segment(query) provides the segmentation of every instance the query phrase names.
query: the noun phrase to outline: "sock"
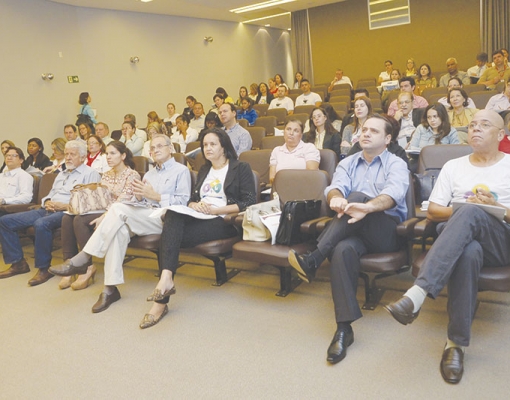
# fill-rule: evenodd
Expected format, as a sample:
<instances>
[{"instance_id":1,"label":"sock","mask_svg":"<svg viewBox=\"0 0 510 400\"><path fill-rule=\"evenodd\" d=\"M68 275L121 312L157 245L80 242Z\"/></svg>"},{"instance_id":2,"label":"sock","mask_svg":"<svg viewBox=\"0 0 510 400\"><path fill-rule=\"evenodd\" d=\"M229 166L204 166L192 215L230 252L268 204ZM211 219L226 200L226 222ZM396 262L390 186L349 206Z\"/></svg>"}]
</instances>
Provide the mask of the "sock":
<instances>
[{"instance_id":1,"label":"sock","mask_svg":"<svg viewBox=\"0 0 510 400\"><path fill-rule=\"evenodd\" d=\"M91 256L88 254L82 251L81 252L76 255L77 256L72 257L70 261L73 266L77 266L85 264L90 260Z\"/></svg>"},{"instance_id":2,"label":"sock","mask_svg":"<svg viewBox=\"0 0 510 400\"><path fill-rule=\"evenodd\" d=\"M311 256L315 261L316 266L317 268L320 267L320 266L325 259L325 258L322 254L319 249L317 249L310 254Z\"/></svg>"},{"instance_id":3,"label":"sock","mask_svg":"<svg viewBox=\"0 0 510 400\"><path fill-rule=\"evenodd\" d=\"M337 322L337 330L341 330L343 331L350 332L352 331L351 322Z\"/></svg>"},{"instance_id":4,"label":"sock","mask_svg":"<svg viewBox=\"0 0 510 400\"><path fill-rule=\"evenodd\" d=\"M418 286L417 285L413 285L404 295L412 300L414 306L413 313L417 312L421 307L426 297L427 293L425 290Z\"/></svg>"},{"instance_id":5,"label":"sock","mask_svg":"<svg viewBox=\"0 0 510 400\"><path fill-rule=\"evenodd\" d=\"M115 288L115 286L107 285L105 285L103 291L105 294L110 295L114 292Z\"/></svg>"},{"instance_id":6,"label":"sock","mask_svg":"<svg viewBox=\"0 0 510 400\"><path fill-rule=\"evenodd\" d=\"M445 350L452 347L457 347L461 349L464 354L465 348L464 346L460 346L458 345L453 341L447 338L446 344L445 346Z\"/></svg>"}]
</instances>

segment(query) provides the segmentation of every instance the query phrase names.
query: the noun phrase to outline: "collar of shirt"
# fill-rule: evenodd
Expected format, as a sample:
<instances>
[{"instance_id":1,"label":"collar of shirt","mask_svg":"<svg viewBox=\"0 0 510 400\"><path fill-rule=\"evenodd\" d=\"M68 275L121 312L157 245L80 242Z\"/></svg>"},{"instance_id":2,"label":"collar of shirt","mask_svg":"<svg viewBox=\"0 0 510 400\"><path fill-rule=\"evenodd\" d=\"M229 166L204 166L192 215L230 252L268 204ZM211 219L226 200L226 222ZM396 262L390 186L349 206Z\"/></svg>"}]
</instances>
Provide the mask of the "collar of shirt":
<instances>
[{"instance_id":1,"label":"collar of shirt","mask_svg":"<svg viewBox=\"0 0 510 400\"><path fill-rule=\"evenodd\" d=\"M165 162L161 165L156 165L156 168L158 171L163 170L169 169L175 162L175 159L172 157Z\"/></svg>"},{"instance_id":2,"label":"collar of shirt","mask_svg":"<svg viewBox=\"0 0 510 400\"><path fill-rule=\"evenodd\" d=\"M16 168L12 170L9 170L6 166L6 168L3 173L4 175L8 177L17 175L21 169L21 167Z\"/></svg>"},{"instance_id":3,"label":"collar of shirt","mask_svg":"<svg viewBox=\"0 0 510 400\"><path fill-rule=\"evenodd\" d=\"M281 146L281 150L286 153L289 154L291 154L295 152L299 149L303 147L304 145L304 143L301 139L298 145L298 146L291 151L288 149L286 143L285 144Z\"/></svg>"},{"instance_id":4,"label":"collar of shirt","mask_svg":"<svg viewBox=\"0 0 510 400\"><path fill-rule=\"evenodd\" d=\"M232 131L240 124L236 122L230 129L228 129L225 127L222 128L228 133L232 132Z\"/></svg>"},{"instance_id":5,"label":"collar of shirt","mask_svg":"<svg viewBox=\"0 0 510 400\"><path fill-rule=\"evenodd\" d=\"M83 163L77 167L73 169L67 169L61 172L61 174L68 175L72 174L75 171L81 174L83 171L85 167L85 163Z\"/></svg>"},{"instance_id":6,"label":"collar of shirt","mask_svg":"<svg viewBox=\"0 0 510 400\"><path fill-rule=\"evenodd\" d=\"M363 151L359 152L360 155L356 165L357 165L362 161L369 166L376 162L384 163L384 162L387 158L389 153L387 149L383 149L385 150L380 154L374 157L371 162L369 162L365 159Z\"/></svg>"}]
</instances>

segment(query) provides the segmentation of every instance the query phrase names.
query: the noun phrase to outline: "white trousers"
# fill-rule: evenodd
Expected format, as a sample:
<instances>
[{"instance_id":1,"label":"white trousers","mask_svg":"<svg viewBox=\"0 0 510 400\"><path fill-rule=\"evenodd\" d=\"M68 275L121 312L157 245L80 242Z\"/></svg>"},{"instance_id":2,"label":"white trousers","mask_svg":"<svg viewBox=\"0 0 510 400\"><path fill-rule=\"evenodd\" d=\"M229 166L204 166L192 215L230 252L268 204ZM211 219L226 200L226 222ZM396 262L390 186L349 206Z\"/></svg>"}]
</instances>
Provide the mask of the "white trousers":
<instances>
[{"instance_id":1,"label":"white trousers","mask_svg":"<svg viewBox=\"0 0 510 400\"><path fill-rule=\"evenodd\" d=\"M116 285L124 283L123 268L123 262L130 239L134 235L142 236L152 234L161 234L163 223L160 218L150 218L149 216L154 210L118 203L114 203L108 211L104 219L96 229L83 250L87 254L101 258L105 257L104 268L104 285Z\"/></svg>"}]
</instances>

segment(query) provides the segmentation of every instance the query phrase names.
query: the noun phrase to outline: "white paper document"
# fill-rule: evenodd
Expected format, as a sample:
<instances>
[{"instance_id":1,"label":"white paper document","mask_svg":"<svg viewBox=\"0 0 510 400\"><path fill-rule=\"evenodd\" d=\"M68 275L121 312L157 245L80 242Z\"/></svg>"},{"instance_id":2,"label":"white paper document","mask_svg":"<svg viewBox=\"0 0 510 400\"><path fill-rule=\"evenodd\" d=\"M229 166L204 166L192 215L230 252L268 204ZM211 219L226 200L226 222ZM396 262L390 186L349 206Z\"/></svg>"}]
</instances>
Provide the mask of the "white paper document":
<instances>
[{"instance_id":1,"label":"white paper document","mask_svg":"<svg viewBox=\"0 0 510 400\"><path fill-rule=\"evenodd\" d=\"M178 213L188 215L198 219L204 219L202 220L217 218L219 215L213 215L205 214L198 212L194 210L189 207L182 205L171 205L171 206L155 209L150 215L150 217L155 218L161 218L161 216L165 214L167 210L171 210Z\"/></svg>"}]
</instances>

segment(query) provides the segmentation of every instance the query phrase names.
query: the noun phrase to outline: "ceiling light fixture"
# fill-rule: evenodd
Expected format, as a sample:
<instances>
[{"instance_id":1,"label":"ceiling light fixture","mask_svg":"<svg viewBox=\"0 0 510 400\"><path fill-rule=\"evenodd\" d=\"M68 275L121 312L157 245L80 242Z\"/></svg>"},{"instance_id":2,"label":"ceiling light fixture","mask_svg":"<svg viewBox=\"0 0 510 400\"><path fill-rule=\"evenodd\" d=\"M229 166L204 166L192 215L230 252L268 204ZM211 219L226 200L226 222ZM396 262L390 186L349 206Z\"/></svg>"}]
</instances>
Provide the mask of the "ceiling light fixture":
<instances>
[{"instance_id":1,"label":"ceiling light fixture","mask_svg":"<svg viewBox=\"0 0 510 400\"><path fill-rule=\"evenodd\" d=\"M288 12L284 12L286 13L282 13L268 16L254 19L243 21L242 22L243 24L267 19L272 18L273 18L286 15L290 15L292 13Z\"/></svg>"},{"instance_id":2,"label":"ceiling light fixture","mask_svg":"<svg viewBox=\"0 0 510 400\"><path fill-rule=\"evenodd\" d=\"M270 0L263 2L259 3L248 6L238 8L229 10L230 12L237 13L242 13L261 9L271 7L282 4L297 1L295 0Z\"/></svg>"},{"instance_id":3,"label":"ceiling light fixture","mask_svg":"<svg viewBox=\"0 0 510 400\"><path fill-rule=\"evenodd\" d=\"M154 0L140 0L140 1L145 3L153 1Z\"/></svg>"}]
</instances>

